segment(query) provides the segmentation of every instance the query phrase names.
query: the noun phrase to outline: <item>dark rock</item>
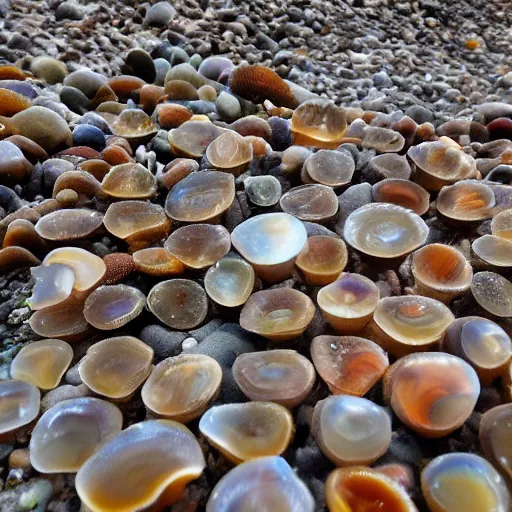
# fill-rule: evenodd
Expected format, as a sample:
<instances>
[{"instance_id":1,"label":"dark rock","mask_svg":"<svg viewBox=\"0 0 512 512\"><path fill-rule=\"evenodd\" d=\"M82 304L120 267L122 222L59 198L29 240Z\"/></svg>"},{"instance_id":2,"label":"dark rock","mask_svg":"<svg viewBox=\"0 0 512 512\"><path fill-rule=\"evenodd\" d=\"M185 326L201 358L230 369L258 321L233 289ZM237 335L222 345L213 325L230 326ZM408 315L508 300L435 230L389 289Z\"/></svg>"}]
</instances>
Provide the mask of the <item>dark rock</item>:
<instances>
[{"instance_id":1,"label":"dark rock","mask_svg":"<svg viewBox=\"0 0 512 512\"><path fill-rule=\"evenodd\" d=\"M55 13L56 20L68 19L75 20L79 20L83 18L84 13L80 6L76 3L72 1L65 1L58 6Z\"/></svg>"},{"instance_id":2,"label":"dark rock","mask_svg":"<svg viewBox=\"0 0 512 512\"><path fill-rule=\"evenodd\" d=\"M105 136L103 132L98 128L94 126L86 124L79 124L74 128L73 133L73 144L76 146L87 146L96 150L100 153L105 147Z\"/></svg>"},{"instance_id":3,"label":"dark rock","mask_svg":"<svg viewBox=\"0 0 512 512\"><path fill-rule=\"evenodd\" d=\"M170 329L154 324L144 327L140 333L139 338L154 350L156 359L164 359L171 356L175 356L181 353L182 348L181 347L182 343L189 335L186 333L168 330Z\"/></svg>"}]
</instances>

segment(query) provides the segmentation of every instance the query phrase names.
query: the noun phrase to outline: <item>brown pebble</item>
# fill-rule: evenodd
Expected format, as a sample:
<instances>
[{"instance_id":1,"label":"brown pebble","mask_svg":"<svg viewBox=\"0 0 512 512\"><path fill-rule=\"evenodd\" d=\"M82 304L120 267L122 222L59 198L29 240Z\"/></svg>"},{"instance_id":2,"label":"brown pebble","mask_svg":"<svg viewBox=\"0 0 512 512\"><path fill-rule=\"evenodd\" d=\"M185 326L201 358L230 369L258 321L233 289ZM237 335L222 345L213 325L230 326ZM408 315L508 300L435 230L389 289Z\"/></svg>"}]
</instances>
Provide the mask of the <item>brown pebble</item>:
<instances>
[{"instance_id":1,"label":"brown pebble","mask_svg":"<svg viewBox=\"0 0 512 512\"><path fill-rule=\"evenodd\" d=\"M59 191L56 196L56 200L64 207L69 208L73 207L78 203L79 197L77 192L71 189L64 189Z\"/></svg>"},{"instance_id":2,"label":"brown pebble","mask_svg":"<svg viewBox=\"0 0 512 512\"><path fill-rule=\"evenodd\" d=\"M22 469L27 472L31 470L32 466L30 462L30 453L28 448L21 449L17 449L13 450L9 456L9 469Z\"/></svg>"}]
</instances>

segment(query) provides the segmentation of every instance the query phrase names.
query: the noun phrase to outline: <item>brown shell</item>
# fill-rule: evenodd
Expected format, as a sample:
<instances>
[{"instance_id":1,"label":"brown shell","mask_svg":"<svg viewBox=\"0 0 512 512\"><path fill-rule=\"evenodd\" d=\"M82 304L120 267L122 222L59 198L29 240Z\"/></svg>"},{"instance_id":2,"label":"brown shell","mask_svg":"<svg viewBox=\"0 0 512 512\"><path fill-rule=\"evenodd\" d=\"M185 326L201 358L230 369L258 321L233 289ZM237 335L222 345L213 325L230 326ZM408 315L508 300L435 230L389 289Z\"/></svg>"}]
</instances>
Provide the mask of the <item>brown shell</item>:
<instances>
[{"instance_id":1,"label":"brown shell","mask_svg":"<svg viewBox=\"0 0 512 512\"><path fill-rule=\"evenodd\" d=\"M140 89L147 83L140 78L134 76L124 75L114 77L109 80L108 85L115 94L120 97L125 97L130 96L133 91Z\"/></svg>"},{"instance_id":2,"label":"brown shell","mask_svg":"<svg viewBox=\"0 0 512 512\"><path fill-rule=\"evenodd\" d=\"M135 266L133 258L131 255L124 253L112 253L104 256L103 260L106 266L106 272L103 278L102 284L108 285L115 284L125 279L129 274L135 270Z\"/></svg>"},{"instance_id":3,"label":"brown shell","mask_svg":"<svg viewBox=\"0 0 512 512\"><path fill-rule=\"evenodd\" d=\"M6 64L8 65L0 65L0 80L16 80L23 81L27 78L24 72L16 66Z\"/></svg>"},{"instance_id":4,"label":"brown shell","mask_svg":"<svg viewBox=\"0 0 512 512\"><path fill-rule=\"evenodd\" d=\"M6 89L0 88L0 115L9 117L14 115L19 112L28 108L31 106L31 102L24 96L13 91Z\"/></svg>"},{"instance_id":5,"label":"brown shell","mask_svg":"<svg viewBox=\"0 0 512 512\"><path fill-rule=\"evenodd\" d=\"M193 112L183 105L175 104L161 104L156 107L154 115L156 121L162 129L168 130L179 126L192 118Z\"/></svg>"},{"instance_id":6,"label":"brown shell","mask_svg":"<svg viewBox=\"0 0 512 512\"><path fill-rule=\"evenodd\" d=\"M278 106L293 108L297 107L297 101L293 95L288 84L273 71L266 67L258 65L236 67L232 72L229 79L229 86L234 93L256 103L262 103L267 99Z\"/></svg>"}]
</instances>

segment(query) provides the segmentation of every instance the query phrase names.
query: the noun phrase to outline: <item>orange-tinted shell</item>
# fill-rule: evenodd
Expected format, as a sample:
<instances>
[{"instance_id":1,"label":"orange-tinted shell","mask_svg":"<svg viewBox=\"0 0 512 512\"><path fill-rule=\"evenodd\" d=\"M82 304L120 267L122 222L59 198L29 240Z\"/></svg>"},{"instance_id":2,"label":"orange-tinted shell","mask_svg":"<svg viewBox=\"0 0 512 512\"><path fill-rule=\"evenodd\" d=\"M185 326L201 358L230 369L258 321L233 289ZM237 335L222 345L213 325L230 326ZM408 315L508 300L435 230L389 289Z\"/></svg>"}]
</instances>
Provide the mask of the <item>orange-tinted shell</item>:
<instances>
[{"instance_id":1,"label":"orange-tinted shell","mask_svg":"<svg viewBox=\"0 0 512 512\"><path fill-rule=\"evenodd\" d=\"M164 248L158 247L154 247L152 248L148 248L137 251L133 254L133 262L134 260L136 270L150 275L159 276L181 275L185 270L185 265Z\"/></svg>"},{"instance_id":2,"label":"orange-tinted shell","mask_svg":"<svg viewBox=\"0 0 512 512\"><path fill-rule=\"evenodd\" d=\"M113 165L118 165L134 161L124 148L116 145L112 145L105 148L101 154L101 156L108 164Z\"/></svg>"},{"instance_id":3,"label":"orange-tinted shell","mask_svg":"<svg viewBox=\"0 0 512 512\"><path fill-rule=\"evenodd\" d=\"M134 91L143 87L147 83L140 78L134 76L126 75L121 75L112 78L109 80L108 85L115 94L120 97L125 97L130 95Z\"/></svg>"},{"instance_id":4,"label":"orange-tinted shell","mask_svg":"<svg viewBox=\"0 0 512 512\"><path fill-rule=\"evenodd\" d=\"M9 117L14 115L19 112L28 108L31 106L31 102L24 96L13 91L6 89L0 88L0 115Z\"/></svg>"},{"instance_id":5,"label":"orange-tinted shell","mask_svg":"<svg viewBox=\"0 0 512 512\"><path fill-rule=\"evenodd\" d=\"M167 130L178 127L185 122L191 119L193 115L192 111L183 105L175 104L162 104L157 106L154 115L158 124L159 124L160 128Z\"/></svg>"},{"instance_id":6,"label":"orange-tinted shell","mask_svg":"<svg viewBox=\"0 0 512 512\"><path fill-rule=\"evenodd\" d=\"M231 74L229 80L229 86L234 93L256 103L262 103L267 99L276 105L291 108L297 107L297 102L288 84L273 71L266 67L258 65L252 66L241 66L234 69Z\"/></svg>"},{"instance_id":7,"label":"orange-tinted shell","mask_svg":"<svg viewBox=\"0 0 512 512\"><path fill-rule=\"evenodd\" d=\"M23 81L27 78L24 72L16 66L6 64L8 65L0 65L0 80L14 80Z\"/></svg>"}]
</instances>

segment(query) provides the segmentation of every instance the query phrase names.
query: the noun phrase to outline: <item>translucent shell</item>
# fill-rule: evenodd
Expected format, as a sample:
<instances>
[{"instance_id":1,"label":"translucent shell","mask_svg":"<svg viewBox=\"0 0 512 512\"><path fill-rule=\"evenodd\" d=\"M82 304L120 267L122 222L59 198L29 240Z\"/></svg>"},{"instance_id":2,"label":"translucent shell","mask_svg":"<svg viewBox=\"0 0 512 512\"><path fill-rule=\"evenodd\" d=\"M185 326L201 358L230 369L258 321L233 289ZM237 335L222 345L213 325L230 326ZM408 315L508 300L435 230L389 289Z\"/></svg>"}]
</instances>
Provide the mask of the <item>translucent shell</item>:
<instances>
[{"instance_id":1,"label":"translucent shell","mask_svg":"<svg viewBox=\"0 0 512 512\"><path fill-rule=\"evenodd\" d=\"M506 332L493 321L477 316L469 316L454 320L447 330L442 343L442 349L463 359L474 367L484 385L490 385L494 379L503 373L512 356L512 341Z\"/></svg>"},{"instance_id":2,"label":"translucent shell","mask_svg":"<svg viewBox=\"0 0 512 512\"><path fill-rule=\"evenodd\" d=\"M32 310L38 310L56 305L67 299L71 294L75 280L75 274L70 266L59 263L55 263L47 266L39 265L41 266L31 268L31 273L35 280L35 284L33 288L32 295L29 299L29 304Z\"/></svg>"},{"instance_id":3,"label":"translucent shell","mask_svg":"<svg viewBox=\"0 0 512 512\"><path fill-rule=\"evenodd\" d=\"M84 306L84 316L90 324L98 329L105 330L111 330L121 327L129 322L140 314L144 308L146 301L146 297L141 291L133 287L120 284L109 286L101 286L92 292L86 300Z\"/></svg>"},{"instance_id":4,"label":"translucent shell","mask_svg":"<svg viewBox=\"0 0 512 512\"><path fill-rule=\"evenodd\" d=\"M213 407L204 413L199 423L199 429L209 442L230 460L236 464L260 457L272 455L279 455L285 451L292 439L294 430L293 419L287 408L271 402L249 402L245 403L233 403Z\"/></svg>"},{"instance_id":5,"label":"translucent shell","mask_svg":"<svg viewBox=\"0 0 512 512\"><path fill-rule=\"evenodd\" d=\"M375 343L364 338L349 336L338 337L334 336L318 336L313 339L311 346L311 356L317 372L326 383L333 394L341 394L359 396L366 394L383 376L389 365L387 354Z\"/></svg>"},{"instance_id":6,"label":"translucent shell","mask_svg":"<svg viewBox=\"0 0 512 512\"><path fill-rule=\"evenodd\" d=\"M206 506L206 512L234 512L258 510L289 512L315 512L315 502L309 490L283 458L272 456L270 457L263 457L240 464L226 474L217 484L213 490Z\"/></svg>"},{"instance_id":7,"label":"translucent shell","mask_svg":"<svg viewBox=\"0 0 512 512\"><path fill-rule=\"evenodd\" d=\"M177 128L170 131L168 137L168 141L172 150L176 156L200 159L209 144L223 133L223 129L208 121L203 121L191 120L183 123Z\"/></svg>"},{"instance_id":8,"label":"translucent shell","mask_svg":"<svg viewBox=\"0 0 512 512\"><path fill-rule=\"evenodd\" d=\"M22 247L16 246L11 246L0 249L0 272L5 273L9 272L12 270L24 267L34 267L40 265L41 261L28 250Z\"/></svg>"},{"instance_id":9,"label":"translucent shell","mask_svg":"<svg viewBox=\"0 0 512 512\"><path fill-rule=\"evenodd\" d=\"M497 267L512 267L512 239L508 240L508 239L493 235L485 235L473 241L472 248L473 252L480 258L486 262Z\"/></svg>"},{"instance_id":10,"label":"translucent shell","mask_svg":"<svg viewBox=\"0 0 512 512\"><path fill-rule=\"evenodd\" d=\"M512 240L512 208L510 208L501 212L494 216L491 222L491 231L493 235L509 240Z\"/></svg>"},{"instance_id":11,"label":"translucent shell","mask_svg":"<svg viewBox=\"0 0 512 512\"><path fill-rule=\"evenodd\" d=\"M207 296L203 288L195 282L187 279L173 279L158 283L150 290L147 300L148 307L153 314L161 321L170 327L180 330L187 330L196 327L203 322L206 317L208 309L208 303Z\"/></svg>"},{"instance_id":12,"label":"translucent shell","mask_svg":"<svg viewBox=\"0 0 512 512\"><path fill-rule=\"evenodd\" d=\"M85 319L83 312L84 300L75 298L71 295L69 298L54 306L48 307L35 312L30 318L29 324L33 331L40 336L48 338L73 339L77 339L83 336L90 330L90 326Z\"/></svg>"},{"instance_id":13,"label":"translucent shell","mask_svg":"<svg viewBox=\"0 0 512 512\"><path fill-rule=\"evenodd\" d=\"M428 141L409 148L407 154L416 166L415 173L415 181L425 188L430 191L435 191L440 190L443 186L452 184L458 181L477 177L477 170L475 162L473 158L465 153L456 143L450 144L443 141Z\"/></svg>"},{"instance_id":14,"label":"translucent shell","mask_svg":"<svg viewBox=\"0 0 512 512\"><path fill-rule=\"evenodd\" d=\"M302 222L288 213L270 213L252 217L237 226L233 231L231 235L232 244L240 254L252 264L255 270L262 279L274 282L280 281L291 275L295 259L304 246L307 240L307 232Z\"/></svg>"},{"instance_id":15,"label":"translucent shell","mask_svg":"<svg viewBox=\"0 0 512 512\"><path fill-rule=\"evenodd\" d=\"M411 269L415 282L415 289L416 293L434 298L446 303L455 297L460 296L469 289L473 276L472 267L461 252L450 246L436 243L425 246L413 253Z\"/></svg>"},{"instance_id":16,"label":"translucent shell","mask_svg":"<svg viewBox=\"0 0 512 512\"><path fill-rule=\"evenodd\" d=\"M240 324L242 328L260 335L272 341L279 341L292 339L301 335L312 321L315 311L315 306L309 297L303 293L289 288L281 288L277 289L270 289L254 293L246 302L240 314Z\"/></svg>"},{"instance_id":17,"label":"translucent shell","mask_svg":"<svg viewBox=\"0 0 512 512\"><path fill-rule=\"evenodd\" d=\"M443 187L440 191L437 198L436 205L438 212L447 219L459 222L471 222L480 221L492 217L493 211L492 209L496 203L494 194L492 189L483 183L475 182L460 182L450 186Z\"/></svg>"},{"instance_id":18,"label":"translucent shell","mask_svg":"<svg viewBox=\"0 0 512 512\"><path fill-rule=\"evenodd\" d=\"M398 152L402 150L405 144L405 139L400 133L391 129L384 128L377 126L369 126L365 129L362 144L363 147L373 149L381 153Z\"/></svg>"},{"instance_id":19,"label":"translucent shell","mask_svg":"<svg viewBox=\"0 0 512 512\"><path fill-rule=\"evenodd\" d=\"M180 499L187 483L199 477L205 466L205 460L198 442L193 435L185 426L170 420L156 420L137 423L124 430L109 440L91 457L82 465L76 477L76 488L81 501L93 512L131 512L145 509L154 504L160 510Z\"/></svg>"},{"instance_id":20,"label":"translucent shell","mask_svg":"<svg viewBox=\"0 0 512 512\"><path fill-rule=\"evenodd\" d=\"M353 512L357 511L372 512L418 512L416 507L405 489L393 480L377 470L365 467L354 466L354 467L336 469L330 474L326 482L325 489L326 502L330 512Z\"/></svg>"},{"instance_id":21,"label":"translucent shell","mask_svg":"<svg viewBox=\"0 0 512 512\"><path fill-rule=\"evenodd\" d=\"M378 202L395 204L411 210L419 215L423 215L428 211L430 204L430 195L424 188L413 182L406 179L389 178L378 182L372 188L372 194L374 201Z\"/></svg>"},{"instance_id":22,"label":"translucent shell","mask_svg":"<svg viewBox=\"0 0 512 512\"><path fill-rule=\"evenodd\" d=\"M448 307L438 300L416 295L388 297L380 299L375 310L372 323L370 327L373 332L373 337L384 349L398 357L405 354L427 350L433 346L439 341L450 324L454 321L454 316Z\"/></svg>"},{"instance_id":23,"label":"translucent shell","mask_svg":"<svg viewBox=\"0 0 512 512\"><path fill-rule=\"evenodd\" d=\"M216 171L204 171L202 172L193 172L175 185L170 191L165 202L165 209L168 216L172 219L183 222L202 222L217 218L229 208L234 200L235 192L234 176L228 173Z\"/></svg>"},{"instance_id":24,"label":"translucent shell","mask_svg":"<svg viewBox=\"0 0 512 512\"><path fill-rule=\"evenodd\" d=\"M315 184L309 184L292 188L280 198L280 206L284 212L290 214L303 221L318 222L325 222L330 220L336 215L339 206L338 199L332 188L323 185Z\"/></svg>"},{"instance_id":25,"label":"translucent shell","mask_svg":"<svg viewBox=\"0 0 512 512\"><path fill-rule=\"evenodd\" d=\"M373 203L359 208L349 215L344 227L344 240L359 251L367 255L379 258L393 258L403 256L424 244L428 236L429 228L417 214L400 206L382 203Z\"/></svg>"},{"instance_id":26,"label":"translucent shell","mask_svg":"<svg viewBox=\"0 0 512 512\"><path fill-rule=\"evenodd\" d=\"M38 416L40 408L40 391L36 386L29 382L21 380L5 380L0 382L0 434L11 432L29 423Z\"/></svg>"},{"instance_id":27,"label":"translucent shell","mask_svg":"<svg viewBox=\"0 0 512 512\"><path fill-rule=\"evenodd\" d=\"M12 378L29 382L43 390L49 390L55 388L68 368L73 358L73 350L69 344L59 339L44 339L46 340L36 341L24 346L15 357L12 362L10 372Z\"/></svg>"},{"instance_id":28,"label":"translucent shell","mask_svg":"<svg viewBox=\"0 0 512 512\"><path fill-rule=\"evenodd\" d=\"M185 423L201 416L218 394L222 378L222 370L218 362L209 356L198 354L182 354L178 356L167 358L154 367L150 376L142 388L142 399L146 407L157 415L180 422Z\"/></svg>"},{"instance_id":29,"label":"translucent shell","mask_svg":"<svg viewBox=\"0 0 512 512\"><path fill-rule=\"evenodd\" d=\"M120 432L122 428L123 419L121 411L114 405L106 401L94 398L85 397L61 401L46 411L41 417L34 428L30 442L30 462L35 469L42 473L76 473L89 457L103 444L109 439Z\"/></svg>"},{"instance_id":30,"label":"translucent shell","mask_svg":"<svg viewBox=\"0 0 512 512\"><path fill-rule=\"evenodd\" d=\"M147 202L141 201L128 200L111 204L107 210L104 219L104 224L108 231L115 236L124 240L131 245L139 245L154 240L159 240L164 237L169 233L171 225L161 206Z\"/></svg>"},{"instance_id":31,"label":"translucent shell","mask_svg":"<svg viewBox=\"0 0 512 512\"><path fill-rule=\"evenodd\" d=\"M388 178L403 179L408 180L411 174L411 168L406 157L393 153L385 153L376 156L371 159L369 163L369 167L377 177L386 179Z\"/></svg>"},{"instance_id":32,"label":"translucent shell","mask_svg":"<svg viewBox=\"0 0 512 512\"><path fill-rule=\"evenodd\" d=\"M108 125L114 135L123 137L133 143L142 142L158 132L158 127L148 115L143 110L137 109L126 109L121 112L112 123Z\"/></svg>"},{"instance_id":33,"label":"translucent shell","mask_svg":"<svg viewBox=\"0 0 512 512\"><path fill-rule=\"evenodd\" d=\"M272 350L268 351L242 354L235 360L232 369L233 375L237 384L245 395L253 401L267 401L277 403L286 407L292 408L300 404L308 395L313 387L315 380L315 370L309 360L294 350Z\"/></svg>"},{"instance_id":34,"label":"translucent shell","mask_svg":"<svg viewBox=\"0 0 512 512\"><path fill-rule=\"evenodd\" d=\"M184 264L165 249L158 247L149 248L140 250L133 253L133 259L135 267L138 271L151 275L160 276L169 276L182 274L186 268Z\"/></svg>"},{"instance_id":35,"label":"translucent shell","mask_svg":"<svg viewBox=\"0 0 512 512\"><path fill-rule=\"evenodd\" d=\"M251 143L246 139L234 131L226 131L209 144L206 150L206 156L209 163L215 168L222 171L229 172L237 175L244 171L250 164L253 157L253 148Z\"/></svg>"},{"instance_id":36,"label":"translucent shell","mask_svg":"<svg viewBox=\"0 0 512 512\"><path fill-rule=\"evenodd\" d=\"M435 438L446 436L461 426L472 413L480 392L480 384L475 370L466 362L455 356L438 352L412 354L401 358L391 366L384 378L383 389L385 400L390 403L395 413L404 424L424 437Z\"/></svg>"},{"instance_id":37,"label":"translucent shell","mask_svg":"<svg viewBox=\"0 0 512 512\"><path fill-rule=\"evenodd\" d=\"M510 441L512 434L512 404L509 403L501 406L494 407L482 415L480 423L479 434L479 438L483 453L487 459L491 461L496 468L506 477L509 482L512 481L512 447Z\"/></svg>"},{"instance_id":38,"label":"translucent shell","mask_svg":"<svg viewBox=\"0 0 512 512\"><path fill-rule=\"evenodd\" d=\"M337 280L324 287L318 292L317 299L318 305L323 315L330 325L340 332L353 333L360 331L370 320L379 300L379 290L375 283L366 277L359 274L347 273L342 273Z\"/></svg>"},{"instance_id":39,"label":"translucent shell","mask_svg":"<svg viewBox=\"0 0 512 512\"><path fill-rule=\"evenodd\" d=\"M78 292L83 292L91 289L99 283L105 274L106 270L106 266L102 259L88 251L77 247L63 247L52 250L45 258L42 263L45 267L51 265L58 263L66 265L72 269L75 276L73 288Z\"/></svg>"},{"instance_id":40,"label":"translucent shell","mask_svg":"<svg viewBox=\"0 0 512 512\"><path fill-rule=\"evenodd\" d=\"M255 280L255 275L254 270L251 265L241 258L228 255L216 262L213 266L208 269L204 279L204 284L206 292L210 298L219 304L228 307L234 307L239 306L245 303L253 291Z\"/></svg>"},{"instance_id":41,"label":"translucent shell","mask_svg":"<svg viewBox=\"0 0 512 512\"><path fill-rule=\"evenodd\" d=\"M339 187L350 183L355 169L355 164L352 155L347 151L321 150L309 156L304 165L304 169L309 179L321 184L332 187Z\"/></svg>"},{"instance_id":42,"label":"translucent shell","mask_svg":"<svg viewBox=\"0 0 512 512\"><path fill-rule=\"evenodd\" d=\"M471 290L474 297L478 304L486 311L498 317L512 317L512 283L501 275L491 272L478 272L473 276L473 280L471 286Z\"/></svg>"},{"instance_id":43,"label":"translucent shell","mask_svg":"<svg viewBox=\"0 0 512 512\"><path fill-rule=\"evenodd\" d=\"M62 209L48 214L44 216L36 223L35 228L36 232L43 238L47 240L63 241L84 238L90 235L102 225L103 219L103 215L99 212L86 209Z\"/></svg>"},{"instance_id":44,"label":"translucent shell","mask_svg":"<svg viewBox=\"0 0 512 512\"><path fill-rule=\"evenodd\" d=\"M291 129L294 134L294 144L319 147L337 147L340 143L344 135L347 128L347 124L345 112L331 101L321 98L304 101L299 107L295 109L291 121Z\"/></svg>"},{"instance_id":45,"label":"translucent shell","mask_svg":"<svg viewBox=\"0 0 512 512\"><path fill-rule=\"evenodd\" d=\"M230 235L227 229L221 225L203 224L194 224L179 228L171 234L164 244L164 248L175 257L189 267L197 269L204 268L212 265L228 253L231 247L231 240Z\"/></svg>"},{"instance_id":46,"label":"translucent shell","mask_svg":"<svg viewBox=\"0 0 512 512\"><path fill-rule=\"evenodd\" d=\"M100 341L89 348L85 356L81 361L79 367L79 375L86 386L96 393L114 399L123 399L132 395L147 378L150 374L153 357L153 350L147 345L138 339L130 336L119 336Z\"/></svg>"},{"instance_id":47,"label":"translucent shell","mask_svg":"<svg viewBox=\"0 0 512 512\"><path fill-rule=\"evenodd\" d=\"M385 409L364 398L345 395L339 395L330 397L317 403L314 410L312 424L312 432L322 452L333 462L339 466L345 466L362 464L369 465L382 456L388 450L391 440L391 419Z\"/></svg>"},{"instance_id":48,"label":"translucent shell","mask_svg":"<svg viewBox=\"0 0 512 512\"><path fill-rule=\"evenodd\" d=\"M470 453L449 453L435 458L424 468L421 474L421 487L429 508L433 512L446 512L460 510L466 512L505 512L509 510L510 504L510 496L506 485L499 474L490 463L481 457Z\"/></svg>"},{"instance_id":49,"label":"translucent shell","mask_svg":"<svg viewBox=\"0 0 512 512\"><path fill-rule=\"evenodd\" d=\"M145 167L138 163L127 163L113 166L103 179L102 188L109 196L122 199L142 199L151 197L156 194L157 187L156 180L153 174Z\"/></svg>"},{"instance_id":50,"label":"translucent shell","mask_svg":"<svg viewBox=\"0 0 512 512\"><path fill-rule=\"evenodd\" d=\"M329 236L317 235L308 238L306 244L297 257L295 264L302 272L308 282L314 285L325 285L334 281L344 269L348 261L348 252L345 243L340 239Z\"/></svg>"},{"instance_id":51,"label":"translucent shell","mask_svg":"<svg viewBox=\"0 0 512 512\"><path fill-rule=\"evenodd\" d=\"M282 195L282 189L281 184L278 179L273 176L265 175L266 176L249 177L244 180L244 189L246 194L252 203L258 206L267 207L275 205L280 199Z\"/></svg>"}]
</instances>

